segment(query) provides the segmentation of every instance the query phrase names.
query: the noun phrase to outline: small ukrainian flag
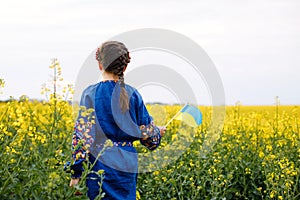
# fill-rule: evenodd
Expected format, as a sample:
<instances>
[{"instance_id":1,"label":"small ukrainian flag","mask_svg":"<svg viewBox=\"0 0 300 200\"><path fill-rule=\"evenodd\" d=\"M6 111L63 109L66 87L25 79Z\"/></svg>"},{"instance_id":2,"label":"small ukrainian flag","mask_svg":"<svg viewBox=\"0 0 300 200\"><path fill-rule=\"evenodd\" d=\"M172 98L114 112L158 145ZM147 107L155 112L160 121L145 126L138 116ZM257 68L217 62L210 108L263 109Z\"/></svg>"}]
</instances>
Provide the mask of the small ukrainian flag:
<instances>
[{"instance_id":1,"label":"small ukrainian flag","mask_svg":"<svg viewBox=\"0 0 300 200\"><path fill-rule=\"evenodd\" d=\"M184 122L190 126L192 127L196 127L202 124L202 114L200 110L195 106L194 106L187 104L168 122L166 126L174 119L176 120L180 120Z\"/></svg>"},{"instance_id":2,"label":"small ukrainian flag","mask_svg":"<svg viewBox=\"0 0 300 200\"><path fill-rule=\"evenodd\" d=\"M184 122L190 126L192 127L196 127L200 125L202 122L202 114L200 110L196 107L191 105L186 104L181 110L180 114L174 119L179 120L180 120Z\"/></svg>"}]
</instances>

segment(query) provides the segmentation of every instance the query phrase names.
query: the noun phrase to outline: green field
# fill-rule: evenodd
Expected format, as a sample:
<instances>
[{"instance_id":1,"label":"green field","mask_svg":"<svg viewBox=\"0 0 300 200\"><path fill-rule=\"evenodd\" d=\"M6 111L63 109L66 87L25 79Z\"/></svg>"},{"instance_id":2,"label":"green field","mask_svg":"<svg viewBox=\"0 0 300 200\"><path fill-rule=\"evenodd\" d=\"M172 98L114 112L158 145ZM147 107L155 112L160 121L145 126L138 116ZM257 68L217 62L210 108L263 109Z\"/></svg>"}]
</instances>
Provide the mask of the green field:
<instances>
[{"instance_id":1,"label":"green field","mask_svg":"<svg viewBox=\"0 0 300 200\"><path fill-rule=\"evenodd\" d=\"M224 126L219 134L214 137L215 143L208 148L203 149L204 143L209 137L212 111L211 107L199 107L203 113L203 124L197 128L187 127L183 122L173 121L170 125L159 149L151 154L137 142L136 146L141 155L140 168L149 172L140 174L138 180L137 197L141 199L298 199L300 192L299 182L300 166L299 151L300 141L299 128L300 122L299 117L300 111L298 106L245 106L226 106L226 114ZM0 199L66 199L79 198L74 195L75 189L69 187L69 174L63 171L63 166L71 157L71 140L74 121L74 113L72 107L65 101L52 99L48 102L29 101L25 98L23 99L0 103L0 140L1 144L0 181ZM159 124L167 122L180 108L179 106L163 106L165 117L157 118ZM84 193L86 189L83 183L81 189ZM153 105L147 105L150 112Z\"/></svg>"}]
</instances>

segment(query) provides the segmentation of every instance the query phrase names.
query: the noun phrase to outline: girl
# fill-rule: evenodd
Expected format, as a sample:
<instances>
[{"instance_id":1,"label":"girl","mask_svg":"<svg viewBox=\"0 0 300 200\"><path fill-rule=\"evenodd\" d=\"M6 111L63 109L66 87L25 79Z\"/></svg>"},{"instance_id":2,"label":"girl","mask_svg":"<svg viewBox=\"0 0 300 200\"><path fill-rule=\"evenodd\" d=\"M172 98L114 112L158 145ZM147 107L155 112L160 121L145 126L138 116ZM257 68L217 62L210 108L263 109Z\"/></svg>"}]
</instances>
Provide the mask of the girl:
<instances>
[{"instance_id":1,"label":"girl","mask_svg":"<svg viewBox=\"0 0 300 200\"><path fill-rule=\"evenodd\" d=\"M159 128L153 124L153 120L148 113L141 96L136 89L124 83L124 72L130 60L129 52L123 43L115 41L109 41L102 44L96 53L96 57L103 80L96 84L86 88L82 94L80 105L88 109L92 109L95 116L95 124L91 123L86 112L80 112L74 128L72 146L74 151L72 156L75 161L71 167L72 171L70 186L77 185L83 172L82 164L86 159L87 154L90 163L96 163L93 167L92 172L97 172L104 169L105 176L101 188L105 195L103 199L136 199L136 187L138 167L137 153L132 144L134 140L140 140L141 143L149 149L153 150L157 148L166 129L163 127ZM88 197L93 200L99 193L100 187L98 183L100 179L96 173L90 173L87 178ZM97 156L103 147L106 140L111 140L113 145L105 149L103 154L96 160ZM84 141L84 145L81 145L82 141Z\"/></svg>"}]
</instances>

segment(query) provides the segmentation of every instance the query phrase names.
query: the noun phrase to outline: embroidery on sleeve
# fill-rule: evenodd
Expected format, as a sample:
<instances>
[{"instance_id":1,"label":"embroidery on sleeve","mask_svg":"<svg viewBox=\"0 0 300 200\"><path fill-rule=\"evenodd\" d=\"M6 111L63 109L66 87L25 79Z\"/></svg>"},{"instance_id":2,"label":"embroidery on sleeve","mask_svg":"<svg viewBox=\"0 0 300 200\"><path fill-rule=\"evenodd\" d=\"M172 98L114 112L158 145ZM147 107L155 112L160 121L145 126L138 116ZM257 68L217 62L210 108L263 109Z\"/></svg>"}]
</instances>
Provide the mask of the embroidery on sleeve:
<instances>
[{"instance_id":1,"label":"embroidery on sleeve","mask_svg":"<svg viewBox=\"0 0 300 200\"><path fill-rule=\"evenodd\" d=\"M140 140L141 144L148 148L150 150L154 150L159 146L161 139L160 130L156 125L155 127L153 120L150 124L146 125L141 125L140 128L142 136L142 137Z\"/></svg>"}]
</instances>

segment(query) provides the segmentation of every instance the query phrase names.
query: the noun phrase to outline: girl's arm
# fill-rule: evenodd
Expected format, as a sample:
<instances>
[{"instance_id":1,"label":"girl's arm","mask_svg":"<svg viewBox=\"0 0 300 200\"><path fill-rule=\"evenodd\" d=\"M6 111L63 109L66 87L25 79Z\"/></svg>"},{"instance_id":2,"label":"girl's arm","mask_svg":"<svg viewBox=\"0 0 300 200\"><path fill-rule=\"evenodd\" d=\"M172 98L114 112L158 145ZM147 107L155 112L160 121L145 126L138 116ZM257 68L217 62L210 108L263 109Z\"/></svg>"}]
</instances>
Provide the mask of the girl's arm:
<instances>
[{"instance_id":1,"label":"girl's arm","mask_svg":"<svg viewBox=\"0 0 300 200\"><path fill-rule=\"evenodd\" d=\"M136 111L136 122L140 129L141 134L140 139L141 144L145 146L150 150L154 150L155 149L159 146L161 141L161 137L163 136L166 129L165 127L159 127L154 125L153 119L149 114L141 96L137 90L134 91L136 92L132 95L133 97L134 95L136 104L135 103L136 108L135 113Z\"/></svg>"},{"instance_id":2,"label":"girl's arm","mask_svg":"<svg viewBox=\"0 0 300 200\"><path fill-rule=\"evenodd\" d=\"M71 174L71 178L80 178L84 169L83 168L83 164L87 159L89 152L90 147L94 141L95 130L94 119L94 108L92 98L94 95L93 91L95 90L95 86L91 86L83 91L81 98L80 105L80 110L77 119L75 123L74 128L72 139L72 161L70 164Z\"/></svg>"}]
</instances>

